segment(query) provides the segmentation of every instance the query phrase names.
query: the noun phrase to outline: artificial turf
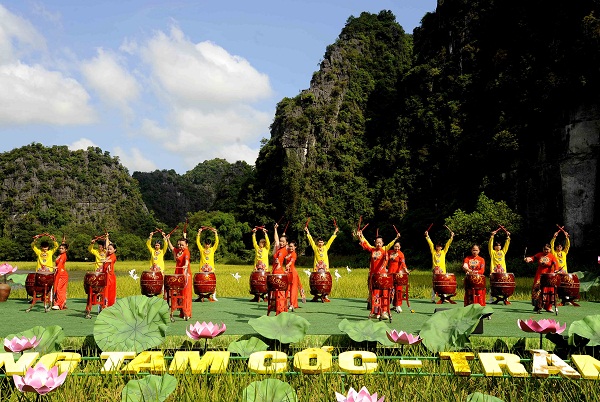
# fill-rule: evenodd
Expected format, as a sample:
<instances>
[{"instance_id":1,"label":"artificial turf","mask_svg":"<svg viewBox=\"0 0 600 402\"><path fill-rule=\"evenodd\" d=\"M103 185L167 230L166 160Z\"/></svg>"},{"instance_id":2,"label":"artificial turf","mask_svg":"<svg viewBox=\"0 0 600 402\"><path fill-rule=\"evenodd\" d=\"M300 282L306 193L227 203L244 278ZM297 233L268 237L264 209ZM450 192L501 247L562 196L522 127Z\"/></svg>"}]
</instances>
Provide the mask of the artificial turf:
<instances>
[{"instance_id":1,"label":"artificial turf","mask_svg":"<svg viewBox=\"0 0 600 402\"><path fill-rule=\"evenodd\" d=\"M84 318L86 303L85 299L69 299L67 303L68 310L44 312L43 304L38 302L28 314L25 310L30 306L25 299L10 299L0 305L0 337L20 332L36 326L60 325L67 337L81 337L93 334L93 327L97 313L95 307L91 319ZM227 335L244 335L256 333L247 321L265 315L267 311L266 303L249 302L250 298L221 298L216 302L194 302L192 320L187 322L179 318L169 324L168 335L176 335L185 336L185 329L191 323L202 321L227 324ZM513 301L511 305L491 305L495 311L490 320L484 320L483 334L473 336L506 337L537 337L538 335L521 331L517 325L517 320L549 318L568 324L589 315L598 314L600 304L596 302L580 302L580 307L568 306L559 307L557 315L547 312L535 314L530 303L525 301ZM308 330L308 335L343 335L337 326L344 318L352 321L369 319L365 299L332 299L331 303L309 302L303 304L293 313L305 318L311 324ZM415 299L410 301L410 307L404 305L402 314L392 313L392 322L386 321L388 328L417 333L425 321L430 318L436 308L462 308L462 301L457 300L457 304L434 305L431 300Z\"/></svg>"}]
</instances>

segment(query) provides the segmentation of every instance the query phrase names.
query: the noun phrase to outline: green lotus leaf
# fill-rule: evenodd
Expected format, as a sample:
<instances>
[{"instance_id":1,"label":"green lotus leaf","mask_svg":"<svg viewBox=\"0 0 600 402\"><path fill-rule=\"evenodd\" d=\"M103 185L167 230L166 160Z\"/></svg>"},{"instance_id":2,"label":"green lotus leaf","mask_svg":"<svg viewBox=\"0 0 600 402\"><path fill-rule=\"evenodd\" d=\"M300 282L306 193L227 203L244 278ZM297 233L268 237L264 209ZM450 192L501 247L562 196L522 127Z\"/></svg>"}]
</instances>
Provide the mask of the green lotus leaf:
<instances>
[{"instance_id":1,"label":"green lotus leaf","mask_svg":"<svg viewBox=\"0 0 600 402\"><path fill-rule=\"evenodd\" d=\"M571 345L579 344L575 338L576 335L589 340L586 346L596 346L600 345L600 315L589 315L580 320L572 322L568 329L569 343Z\"/></svg>"},{"instance_id":2,"label":"green lotus leaf","mask_svg":"<svg viewBox=\"0 0 600 402\"><path fill-rule=\"evenodd\" d=\"M475 392L473 393L468 395L466 401L467 402L503 402L503 400L493 396L479 392Z\"/></svg>"},{"instance_id":3,"label":"green lotus leaf","mask_svg":"<svg viewBox=\"0 0 600 402\"><path fill-rule=\"evenodd\" d=\"M286 312L273 316L262 316L248 321L248 324L260 335L268 339L275 339L284 344L299 342L304 338L310 324L307 320L302 317Z\"/></svg>"},{"instance_id":4,"label":"green lotus leaf","mask_svg":"<svg viewBox=\"0 0 600 402\"><path fill-rule=\"evenodd\" d=\"M488 306L484 307L478 304L473 304L466 307L450 309L433 314L422 326L419 334L423 340L423 344L429 351L437 353L442 351L457 350L462 349L469 344L469 337L478 324L480 318L493 314L493 309Z\"/></svg>"},{"instance_id":5,"label":"green lotus leaf","mask_svg":"<svg viewBox=\"0 0 600 402\"><path fill-rule=\"evenodd\" d=\"M579 278L580 284L580 291L585 292L589 291L591 287L599 284L600 282L599 274L595 272L583 271L578 271L573 273Z\"/></svg>"},{"instance_id":6,"label":"green lotus leaf","mask_svg":"<svg viewBox=\"0 0 600 402\"><path fill-rule=\"evenodd\" d=\"M242 402L296 402L298 399L295 390L287 383L277 379L264 379L266 380L251 382L243 391Z\"/></svg>"},{"instance_id":7,"label":"green lotus leaf","mask_svg":"<svg viewBox=\"0 0 600 402\"><path fill-rule=\"evenodd\" d=\"M11 280L14 284L18 284L22 286L25 286L26 282L26 277L27 279L28 274L13 274L15 273L8 275L8 280Z\"/></svg>"},{"instance_id":8,"label":"green lotus leaf","mask_svg":"<svg viewBox=\"0 0 600 402\"><path fill-rule=\"evenodd\" d=\"M235 353L243 357L249 357L252 353L260 351L265 351L268 349L268 345L259 339L260 338L252 337L250 339L237 341L230 343L227 350L230 352Z\"/></svg>"},{"instance_id":9,"label":"green lotus leaf","mask_svg":"<svg viewBox=\"0 0 600 402\"><path fill-rule=\"evenodd\" d=\"M103 351L133 351L137 353L161 345L165 339L169 321L170 310L168 305L162 298L141 296L133 296L119 299L114 305L103 310L98 316L94 325L94 337L97 345Z\"/></svg>"},{"instance_id":10,"label":"green lotus leaf","mask_svg":"<svg viewBox=\"0 0 600 402\"><path fill-rule=\"evenodd\" d=\"M65 336L63 329L60 326L54 325L47 327L37 326L25 331L14 334L10 334L6 336L7 339L11 339L15 337L26 337L31 339L34 335L39 342L36 347L27 351L30 352L34 351L38 352L42 355L63 350L60 345Z\"/></svg>"},{"instance_id":11,"label":"green lotus leaf","mask_svg":"<svg viewBox=\"0 0 600 402\"><path fill-rule=\"evenodd\" d=\"M169 374L165 374L161 376L153 375L149 375L139 380L130 380L123 389L121 395L121 402L136 402L153 401L160 402L165 401L168 397L177 387L177 379Z\"/></svg>"},{"instance_id":12,"label":"green lotus leaf","mask_svg":"<svg viewBox=\"0 0 600 402\"><path fill-rule=\"evenodd\" d=\"M350 338L356 342L371 341L376 341L386 346L391 346L395 344L390 341L386 334L386 332L390 330L384 322L375 322L368 320L363 320L351 322L344 318L339 324L338 327L341 331L346 333Z\"/></svg>"}]
</instances>

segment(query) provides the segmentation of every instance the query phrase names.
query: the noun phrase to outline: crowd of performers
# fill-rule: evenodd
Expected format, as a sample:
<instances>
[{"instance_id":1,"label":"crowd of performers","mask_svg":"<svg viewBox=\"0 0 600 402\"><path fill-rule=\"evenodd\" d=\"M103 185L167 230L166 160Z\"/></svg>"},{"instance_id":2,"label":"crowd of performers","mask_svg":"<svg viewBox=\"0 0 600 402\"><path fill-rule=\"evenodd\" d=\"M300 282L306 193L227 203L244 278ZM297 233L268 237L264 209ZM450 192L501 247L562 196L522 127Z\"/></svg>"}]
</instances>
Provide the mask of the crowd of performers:
<instances>
[{"instance_id":1,"label":"crowd of performers","mask_svg":"<svg viewBox=\"0 0 600 402\"><path fill-rule=\"evenodd\" d=\"M277 222L274 226L274 242L272 250L267 228L259 225L252 230L252 242L255 253L254 264L250 284L254 302L267 301L267 315L272 311L278 314L299 308L299 299L306 303L306 296L296 268L296 241L287 239L285 231L279 236ZM372 246L365 237L359 221L358 229L352 233L359 241L360 247L371 254L367 281L369 317L382 320L391 319L391 311L401 314L403 301L410 307L408 296L408 270L399 239L401 234L396 229L396 237L386 245L378 233ZM150 271L162 274L165 270L165 255L168 249L172 252L176 263L175 275L181 278L181 287L177 292L179 317L188 321L192 315L192 291L194 287L186 228L182 236L173 246L170 234L159 230L150 233L146 245L151 256ZM550 242L544 246L542 252L523 258L528 263L538 263L532 289L532 304L536 313L545 310L551 312L556 305L555 297L547 297L556 286L544 282L544 274L568 274L566 257L570 247L569 234L560 226ZM34 237L31 245L37 257L36 273L54 274L50 309L66 310L68 275L66 268L68 245L64 236L60 246L52 234L44 233ZM96 272L104 274L105 283L97 297L100 310L113 305L116 300L116 245L110 241L108 232L89 241L89 252L94 256ZM313 269L310 274L312 301L330 302L331 280L328 252L339 231L337 226L327 242L322 238L313 239L307 221L304 231L314 254ZM461 265L465 275L464 305L476 304L486 305L485 260L480 254L480 246L475 243ZM425 239L429 246L432 260L433 286L431 300L440 304L445 302L454 303L455 292L435 284L455 275L446 273L446 257L455 234L447 227L449 234L448 241L434 243L429 236L430 226L425 233ZM202 226L197 232L196 241L201 257L199 273L215 275L215 253L220 242L216 228ZM491 264L490 274L507 275L506 256L510 243L510 232L502 226L490 233L488 248ZM492 294L487 302L510 304L507 296ZM211 303L216 301L216 287L206 295ZM211 231L214 236L214 242L208 237L201 241L202 231ZM495 238L501 229L506 237L503 245ZM565 247L555 240L562 232L565 237ZM40 237L50 237L52 244L45 240L37 244ZM162 241L152 239L156 233L162 234ZM162 286L158 293L169 294ZM262 232L262 237L257 242L257 232ZM204 297L201 293L197 301L203 301ZM253 288L253 277L257 285ZM566 301L575 305L574 301Z\"/></svg>"}]
</instances>

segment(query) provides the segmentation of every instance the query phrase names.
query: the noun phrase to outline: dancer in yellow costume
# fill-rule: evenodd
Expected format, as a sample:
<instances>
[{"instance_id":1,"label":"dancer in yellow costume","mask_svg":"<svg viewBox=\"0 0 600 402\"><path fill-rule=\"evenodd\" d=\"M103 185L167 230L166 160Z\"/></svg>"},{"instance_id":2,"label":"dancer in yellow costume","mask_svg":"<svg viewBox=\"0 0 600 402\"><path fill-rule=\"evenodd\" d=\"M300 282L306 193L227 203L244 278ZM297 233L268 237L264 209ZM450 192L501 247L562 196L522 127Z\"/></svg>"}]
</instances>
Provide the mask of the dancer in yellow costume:
<instances>
[{"instance_id":1,"label":"dancer in yellow costume","mask_svg":"<svg viewBox=\"0 0 600 402\"><path fill-rule=\"evenodd\" d=\"M214 228L204 226L199 229L197 234L196 243L201 255L200 268L200 272L215 272L215 264L214 260L215 254L219 244L219 239L218 234L216 229ZM204 243L204 246L202 246L201 241L201 234L204 229L210 230L214 233L215 237L214 246L208 238ZM216 290L208 299L212 302L217 301L216 296Z\"/></svg>"},{"instance_id":2,"label":"dancer in yellow costume","mask_svg":"<svg viewBox=\"0 0 600 402\"><path fill-rule=\"evenodd\" d=\"M557 272L562 273L568 273L567 264L567 255L569 251L570 247L570 238L568 233L561 228L560 230L556 232L550 242L550 246L552 250L552 254L557 258L559 268L558 268ZM565 242L564 249L561 243L555 243L556 239L558 235L561 231L565 234Z\"/></svg>"},{"instance_id":3,"label":"dancer in yellow costume","mask_svg":"<svg viewBox=\"0 0 600 402\"><path fill-rule=\"evenodd\" d=\"M164 238L164 245L161 245L161 242L157 240L154 245L154 247L151 245L153 234L157 232L151 232L147 240L146 245L151 255L150 265L150 269L154 271L158 271L163 272L165 265L164 260L164 256L168 248L168 242Z\"/></svg>"},{"instance_id":4,"label":"dancer in yellow costume","mask_svg":"<svg viewBox=\"0 0 600 402\"><path fill-rule=\"evenodd\" d=\"M506 231L507 237L503 247L501 246L500 242L494 241L495 234L501 229L497 229L491 233L488 246L489 253L491 260L491 272L502 273L506 273L507 271L505 258L509 247L510 241L510 232Z\"/></svg>"},{"instance_id":5,"label":"dancer in yellow costume","mask_svg":"<svg viewBox=\"0 0 600 402\"><path fill-rule=\"evenodd\" d=\"M103 236L99 236L92 239L89 245L88 250L95 258L95 267L97 271L102 267L107 255L105 245L105 241ZM98 249L94 249L94 244L98 244Z\"/></svg>"},{"instance_id":6,"label":"dancer in yellow costume","mask_svg":"<svg viewBox=\"0 0 600 402\"><path fill-rule=\"evenodd\" d=\"M323 238L318 238L316 244L309 231L308 226L306 226L305 229L307 236L308 241L312 248L314 253L313 270L316 272L320 270L329 271L328 251L336 237L339 229L336 227L333 234L325 245Z\"/></svg>"},{"instance_id":7,"label":"dancer in yellow costume","mask_svg":"<svg viewBox=\"0 0 600 402\"><path fill-rule=\"evenodd\" d=\"M427 242L429 246L432 257L432 268L433 274L446 274L446 267L445 258L454 237L454 233L450 229L446 227L450 232L450 237L446 243L446 244L442 249L442 244L438 242L435 246L429 236L428 231L425 232L425 237ZM431 296L432 302L435 302L435 292L432 288L432 294Z\"/></svg>"},{"instance_id":8,"label":"dancer in yellow costume","mask_svg":"<svg viewBox=\"0 0 600 402\"><path fill-rule=\"evenodd\" d=\"M37 257L36 271L54 271L54 263L53 254L59 249L59 245L54 236L46 234L43 234L34 236L32 241L31 246ZM42 236L46 236L50 237L53 241L53 247L51 250L49 247L49 242L44 240L40 244L39 249L36 244L36 240Z\"/></svg>"}]
</instances>

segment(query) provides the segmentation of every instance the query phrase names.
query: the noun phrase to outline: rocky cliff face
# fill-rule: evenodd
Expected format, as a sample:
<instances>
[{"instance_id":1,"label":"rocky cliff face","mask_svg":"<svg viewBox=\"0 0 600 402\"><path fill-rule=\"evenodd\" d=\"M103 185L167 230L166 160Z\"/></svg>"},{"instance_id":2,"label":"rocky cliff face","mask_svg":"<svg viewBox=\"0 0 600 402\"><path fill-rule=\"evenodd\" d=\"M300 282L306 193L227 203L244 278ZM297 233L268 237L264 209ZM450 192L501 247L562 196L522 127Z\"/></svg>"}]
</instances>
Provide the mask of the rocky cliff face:
<instances>
[{"instance_id":1,"label":"rocky cliff face","mask_svg":"<svg viewBox=\"0 0 600 402\"><path fill-rule=\"evenodd\" d=\"M572 242L575 246L583 244L586 240L586 235L591 235L593 231L597 231L598 227L592 228L597 222L599 209L596 200L599 194L598 183L599 179L600 135L600 104L581 105L570 117L569 122L562 131L562 139L565 145L565 150L559 162L562 193L564 223L572 236Z\"/></svg>"}]
</instances>

